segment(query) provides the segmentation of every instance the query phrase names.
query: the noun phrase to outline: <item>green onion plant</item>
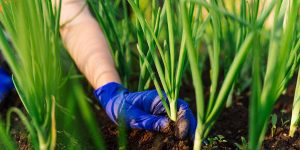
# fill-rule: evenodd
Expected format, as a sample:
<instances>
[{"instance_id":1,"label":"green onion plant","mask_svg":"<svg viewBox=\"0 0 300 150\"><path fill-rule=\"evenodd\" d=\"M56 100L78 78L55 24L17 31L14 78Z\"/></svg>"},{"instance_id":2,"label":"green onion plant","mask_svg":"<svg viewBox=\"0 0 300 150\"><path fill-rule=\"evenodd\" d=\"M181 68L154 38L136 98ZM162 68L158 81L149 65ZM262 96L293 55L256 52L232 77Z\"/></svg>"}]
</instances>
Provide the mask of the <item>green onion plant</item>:
<instances>
[{"instance_id":1,"label":"green onion plant","mask_svg":"<svg viewBox=\"0 0 300 150\"><path fill-rule=\"evenodd\" d=\"M273 26L271 30L271 35L269 43L268 58L266 72L262 83L261 79L261 68L260 49L254 50L255 54L253 58L253 73L252 92L252 96L250 106L250 113L249 144L249 149L261 149L261 145L263 141L267 128L268 121L272 112L273 107L277 99L279 98L295 69L293 61L289 60L296 60L295 53L293 46L296 40L296 24L300 3L298 0L292 1L282 1L280 0L272 2L275 3L275 8L274 12L275 14Z\"/></svg>"},{"instance_id":2,"label":"green onion plant","mask_svg":"<svg viewBox=\"0 0 300 150\"><path fill-rule=\"evenodd\" d=\"M57 95L56 88L59 87L61 72L55 68L60 68L58 58L59 54L56 50L58 47L56 38L58 37L58 25L52 21L56 20L52 12L52 8L46 7L48 5L39 5L35 2L31 4L25 1L16 2L12 1L8 2L1 1L1 4L4 10L1 16L1 20L12 41L14 48L9 44L4 34L4 30L1 30L0 34L1 38L1 46L3 54L10 66L14 75L14 83L26 110L31 117L32 121L32 125L28 120L24 114L17 108L10 109L8 113L8 125L10 122L10 114L14 112L14 113L18 114L30 133L32 141L33 147L37 149L54 149L56 141L55 102ZM44 31L45 27L51 28L57 30L52 30ZM43 15L38 15L38 11L40 11L43 10ZM45 80L53 81L45 85ZM42 8L35 9L33 8L40 6ZM39 52L40 49L44 52ZM51 40L54 42L47 42Z\"/></svg>"},{"instance_id":3,"label":"green onion plant","mask_svg":"<svg viewBox=\"0 0 300 150\"><path fill-rule=\"evenodd\" d=\"M87 99L76 77L76 72L73 64L63 48L59 33L60 24L59 22L61 5L61 1L56 5L59 7L53 7L52 2L40 0L26 1L12 1L0 0L3 11L0 15L0 20L2 24L0 31L0 44L1 52L8 63L13 73L14 84L24 107L27 113L25 114L18 108L10 108L7 115L6 132L1 132L2 136L9 135L9 131L11 126L11 115L15 112L28 131L31 144L33 149L39 149L43 150L61 148L66 145L69 149L84 147L91 144L87 142L93 141L93 147L100 149L104 149L104 144L86 99ZM2 139L7 146L10 140L8 136ZM3 130L2 123L0 129ZM8 37L4 36L7 32Z\"/></svg>"},{"instance_id":4,"label":"green onion plant","mask_svg":"<svg viewBox=\"0 0 300 150\"><path fill-rule=\"evenodd\" d=\"M140 54L141 58L141 69L146 68L150 71L150 76L153 80L156 88L162 100L164 106L168 115L171 120L176 121L177 113L177 101L181 83L181 79L186 61L186 50L183 46L186 40L184 36L181 34L180 27L180 20L176 18L178 18L179 13L173 13L178 11L178 5L176 5L174 1L168 0L165 1L162 7L158 6L157 1L152 1L152 7L153 11L151 24L148 23L140 9L138 1L128 0L135 14L138 21L137 26L137 31L139 42L137 48ZM164 45L162 46L159 40L159 36L162 31L168 34L167 38L168 39L164 41ZM169 105L164 97L161 89L159 83L161 84L165 92L169 102ZM156 76L152 68L151 62L153 62L160 82L158 81ZM176 43L177 38L181 39L181 43ZM142 42L146 40L147 46ZM164 22L167 26L162 26ZM177 45L180 45L178 49ZM175 29L175 25L177 26Z\"/></svg>"},{"instance_id":5,"label":"green onion plant","mask_svg":"<svg viewBox=\"0 0 300 150\"><path fill-rule=\"evenodd\" d=\"M241 72L243 65L252 46L254 40L256 36L258 28L261 28L266 18L270 13L272 7L266 9L257 19L258 21L254 24L244 17L240 17L233 14L224 8L219 5L217 1L213 1L209 2L201 0L182 0L180 3L182 13L183 31L187 38L186 46L188 50L188 56L192 73L194 87L195 87L197 107L197 120L198 124L197 129L195 134L194 149L201 149L201 145L203 140L207 137L209 132L216 121L222 109L226 102L235 82ZM208 103L207 107L205 107L205 99L203 91L203 83L201 78L202 72L201 68L198 68L198 61L197 50L194 45L193 40L194 39L193 34L192 26L188 19L187 13L188 9L187 5L191 3L196 3L200 6L206 9L212 17L211 22L213 29L217 31L214 35L215 41L213 54L214 55L210 54L210 61L212 69L211 73L217 76L211 75L211 80L212 85L210 90L211 94ZM222 23L221 16L227 17L241 24L242 27L245 28L244 38L240 38L240 46L236 46L237 50L235 55L223 82L218 84L219 77L218 73L219 67L218 68L220 56L218 52L220 47L218 39L220 36L216 35L221 32L220 30L220 24ZM220 88L216 87L220 84Z\"/></svg>"}]
</instances>

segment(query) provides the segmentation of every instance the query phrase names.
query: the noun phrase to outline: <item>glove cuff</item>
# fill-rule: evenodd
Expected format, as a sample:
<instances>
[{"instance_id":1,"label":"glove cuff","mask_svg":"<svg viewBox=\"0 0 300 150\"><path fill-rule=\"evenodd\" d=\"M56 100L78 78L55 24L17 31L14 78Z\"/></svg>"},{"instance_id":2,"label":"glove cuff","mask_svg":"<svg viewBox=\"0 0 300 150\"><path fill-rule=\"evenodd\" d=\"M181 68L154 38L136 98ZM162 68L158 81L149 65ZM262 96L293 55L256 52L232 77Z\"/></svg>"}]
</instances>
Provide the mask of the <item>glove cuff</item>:
<instances>
[{"instance_id":1,"label":"glove cuff","mask_svg":"<svg viewBox=\"0 0 300 150\"><path fill-rule=\"evenodd\" d=\"M111 82L109 83L108 83L99 88L94 91L94 94L99 101L103 108L105 108L109 100L116 96L117 95L121 93L128 92L128 89L127 89L120 84L115 82Z\"/></svg>"}]
</instances>

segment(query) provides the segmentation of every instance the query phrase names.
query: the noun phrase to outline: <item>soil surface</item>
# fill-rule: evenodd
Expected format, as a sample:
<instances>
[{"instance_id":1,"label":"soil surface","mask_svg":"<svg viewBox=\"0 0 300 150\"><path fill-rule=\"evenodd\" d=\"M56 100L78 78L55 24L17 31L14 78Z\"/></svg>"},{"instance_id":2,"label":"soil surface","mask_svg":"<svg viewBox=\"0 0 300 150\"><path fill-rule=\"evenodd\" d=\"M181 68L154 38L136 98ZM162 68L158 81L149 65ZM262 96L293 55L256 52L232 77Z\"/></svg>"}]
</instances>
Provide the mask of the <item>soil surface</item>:
<instances>
[{"instance_id":1,"label":"soil surface","mask_svg":"<svg viewBox=\"0 0 300 150\"><path fill-rule=\"evenodd\" d=\"M238 146L242 146L242 137L247 141L248 131L248 108L250 93L248 92L241 95L233 95L233 104L228 108L224 108L222 113L211 132L206 145L202 148L207 149L239 149ZM268 150L272 149L285 150L287 149L296 150L300 149L300 130L298 129L294 137L292 138L288 136L289 128L289 120L291 116L293 97L296 80L294 79L288 87L284 95L282 95L276 104L273 113L277 115L278 119L276 126L275 134L272 136L270 131L271 123L270 123L262 148ZM142 149L161 150L169 149L176 150L187 150L193 148L193 142L189 140L178 140L173 136L169 134L165 134L145 131L141 130L128 130L128 149L138 150ZM114 145L113 147L109 147L109 149L118 149L117 143L118 131L117 126L110 121L103 110L99 110L98 114L101 119L102 128L102 132L105 137L107 145ZM189 88L182 92L181 95L188 96L193 95L193 90ZM189 104L195 115L196 113L195 108L195 104L191 103ZM182 84L188 84L187 82ZM209 84L208 82L203 84Z\"/></svg>"},{"instance_id":2,"label":"soil surface","mask_svg":"<svg viewBox=\"0 0 300 150\"><path fill-rule=\"evenodd\" d=\"M240 95L233 95L233 104L228 108L224 108L222 113L211 132L206 145L202 148L207 149L239 149L237 145L242 145L242 136L247 142L248 128L248 105L250 92ZM300 149L300 130L298 129L293 139L288 136L289 128L289 120L291 116L292 104L294 94L294 90L296 81L294 79L287 89L285 94L281 96L274 109L273 113L278 116L278 121L276 125L276 129L274 135L272 136L270 131L271 123L269 124L269 128L263 143L262 149L270 150L271 149L282 150L288 149L295 150ZM127 131L127 149L138 150L144 150L148 149L153 150L163 150L167 149L174 150L188 150L193 148L193 142L189 140L179 140L175 138L174 133L166 133L166 134L133 129ZM119 149L118 142L118 128L107 116L104 110L99 107L96 100L94 100L94 110L97 115L97 118L101 125L101 130L108 149L115 150ZM23 150L32 149L27 139L27 133L17 117L12 117L13 124L11 134L19 146L19 149ZM19 101L15 92L12 92L8 97L6 102L0 105L1 115L6 114L8 108L13 106L15 107L22 108L21 102ZM185 98L194 95L191 87L180 92L183 98L190 102L190 106L195 115L196 113L195 108L195 104L187 98ZM183 83L187 88L189 83ZM209 94L206 91L206 96Z\"/></svg>"}]
</instances>

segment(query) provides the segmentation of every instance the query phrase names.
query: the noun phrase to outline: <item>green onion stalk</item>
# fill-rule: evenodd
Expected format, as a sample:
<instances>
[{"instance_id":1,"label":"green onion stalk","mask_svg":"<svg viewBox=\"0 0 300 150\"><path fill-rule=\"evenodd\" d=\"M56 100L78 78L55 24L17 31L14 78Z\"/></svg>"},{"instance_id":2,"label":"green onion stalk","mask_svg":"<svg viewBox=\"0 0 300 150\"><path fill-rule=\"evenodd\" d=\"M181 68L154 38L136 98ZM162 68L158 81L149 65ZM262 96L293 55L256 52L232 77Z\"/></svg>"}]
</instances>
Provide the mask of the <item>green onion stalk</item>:
<instances>
[{"instance_id":1,"label":"green onion stalk","mask_svg":"<svg viewBox=\"0 0 300 150\"><path fill-rule=\"evenodd\" d=\"M299 121L300 117L299 119L300 106L299 101L300 103L300 66L299 68L297 81L297 85L296 86L294 98L293 105L292 115L290 127L289 136L293 137L299 123Z\"/></svg>"},{"instance_id":2,"label":"green onion stalk","mask_svg":"<svg viewBox=\"0 0 300 150\"><path fill-rule=\"evenodd\" d=\"M299 50L300 46L300 40L298 37L298 40L293 49L293 50L290 55L291 56L289 60L288 66L291 66L289 70L291 70L290 77L290 79L293 75L294 73L294 69L295 71L298 65L299 68L297 82L295 92L293 104L292 114L290 127L289 136L293 137L299 123L299 114L300 110L299 103L300 98L299 100L300 80L300 67L299 65L300 61L299 57L300 58Z\"/></svg>"}]
</instances>

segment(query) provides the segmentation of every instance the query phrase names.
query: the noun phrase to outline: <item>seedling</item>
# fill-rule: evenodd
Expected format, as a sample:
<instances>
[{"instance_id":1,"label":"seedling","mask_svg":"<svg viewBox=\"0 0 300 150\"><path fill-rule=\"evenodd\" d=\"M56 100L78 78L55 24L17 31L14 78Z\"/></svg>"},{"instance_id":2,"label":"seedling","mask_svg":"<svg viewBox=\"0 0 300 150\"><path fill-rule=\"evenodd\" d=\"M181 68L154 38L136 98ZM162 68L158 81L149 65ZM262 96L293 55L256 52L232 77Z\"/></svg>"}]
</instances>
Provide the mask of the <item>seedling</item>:
<instances>
[{"instance_id":1,"label":"seedling","mask_svg":"<svg viewBox=\"0 0 300 150\"><path fill-rule=\"evenodd\" d=\"M217 135L217 136L210 138L208 138L208 141L213 144L215 142L223 143L228 141L224 139L226 138L222 135Z\"/></svg>"},{"instance_id":2,"label":"seedling","mask_svg":"<svg viewBox=\"0 0 300 150\"><path fill-rule=\"evenodd\" d=\"M245 138L242 136L241 139L241 143L242 141L241 145L237 143L235 143L235 144L239 150L247 150L248 148L248 144Z\"/></svg>"},{"instance_id":3,"label":"seedling","mask_svg":"<svg viewBox=\"0 0 300 150\"><path fill-rule=\"evenodd\" d=\"M280 118L281 124L282 127L289 123L291 121L287 119L288 120L283 119L285 118L283 117ZM283 115L287 113L287 110L283 109L279 112L281 112L281 116L285 116Z\"/></svg>"},{"instance_id":4,"label":"seedling","mask_svg":"<svg viewBox=\"0 0 300 150\"><path fill-rule=\"evenodd\" d=\"M219 147L215 146L219 143L227 143L228 142L223 135L218 135L213 137L207 138L207 139L209 143L208 142L207 149L216 149Z\"/></svg>"},{"instance_id":5,"label":"seedling","mask_svg":"<svg viewBox=\"0 0 300 150\"><path fill-rule=\"evenodd\" d=\"M272 114L271 117L271 125L272 123L271 131L271 135L273 138L276 132L277 119L277 115L276 114Z\"/></svg>"}]
</instances>

